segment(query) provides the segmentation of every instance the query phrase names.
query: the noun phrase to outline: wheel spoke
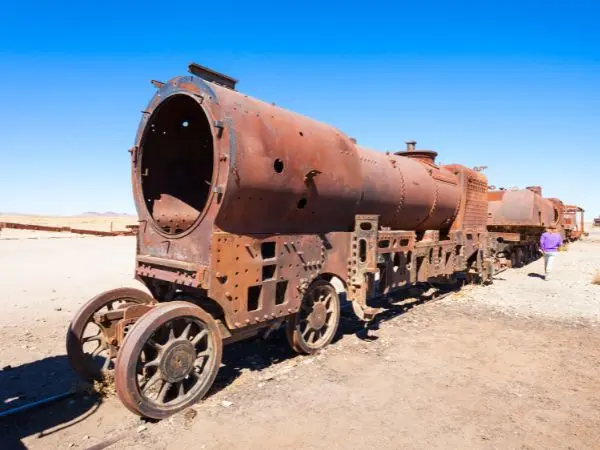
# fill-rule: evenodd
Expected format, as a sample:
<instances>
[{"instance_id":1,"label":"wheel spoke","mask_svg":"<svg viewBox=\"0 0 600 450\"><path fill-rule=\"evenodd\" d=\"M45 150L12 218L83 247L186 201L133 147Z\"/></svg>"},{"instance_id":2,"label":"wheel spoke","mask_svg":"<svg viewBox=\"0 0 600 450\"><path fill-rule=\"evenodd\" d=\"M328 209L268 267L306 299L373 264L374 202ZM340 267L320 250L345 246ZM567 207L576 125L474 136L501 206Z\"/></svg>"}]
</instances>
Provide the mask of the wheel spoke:
<instances>
[{"instance_id":1,"label":"wheel spoke","mask_svg":"<svg viewBox=\"0 0 600 450\"><path fill-rule=\"evenodd\" d=\"M173 328L171 323L170 325L168 340L170 341L175 339L175 334Z\"/></svg>"},{"instance_id":2,"label":"wheel spoke","mask_svg":"<svg viewBox=\"0 0 600 450\"><path fill-rule=\"evenodd\" d=\"M319 340L321 335L321 331L319 330L314 330L314 332L312 342L313 344Z\"/></svg>"},{"instance_id":3,"label":"wheel spoke","mask_svg":"<svg viewBox=\"0 0 600 450\"><path fill-rule=\"evenodd\" d=\"M96 335L90 336L85 337L81 339L82 344L90 342L100 341L102 336L102 332L100 330Z\"/></svg>"},{"instance_id":4,"label":"wheel spoke","mask_svg":"<svg viewBox=\"0 0 600 450\"><path fill-rule=\"evenodd\" d=\"M144 368L158 367L159 365L159 357L156 358L144 364Z\"/></svg>"},{"instance_id":5,"label":"wheel spoke","mask_svg":"<svg viewBox=\"0 0 600 450\"><path fill-rule=\"evenodd\" d=\"M180 338L184 339L188 339L189 333L191 329L192 324L191 322L187 324L180 337Z\"/></svg>"},{"instance_id":6,"label":"wheel spoke","mask_svg":"<svg viewBox=\"0 0 600 450\"><path fill-rule=\"evenodd\" d=\"M157 400L159 401L157 402L163 403L167 393L172 385L172 383L168 382L164 382L162 386L161 387Z\"/></svg>"},{"instance_id":7,"label":"wheel spoke","mask_svg":"<svg viewBox=\"0 0 600 450\"><path fill-rule=\"evenodd\" d=\"M142 386L140 386L143 393L145 393L146 392L148 388L152 387L157 382L162 379L161 378L159 372L155 372L153 376L145 382L144 382Z\"/></svg>"},{"instance_id":8,"label":"wheel spoke","mask_svg":"<svg viewBox=\"0 0 600 450\"><path fill-rule=\"evenodd\" d=\"M205 330L203 330L195 336L191 342L193 343L191 344L197 345L201 339L202 339L208 335L208 331L204 329Z\"/></svg>"},{"instance_id":9,"label":"wheel spoke","mask_svg":"<svg viewBox=\"0 0 600 450\"><path fill-rule=\"evenodd\" d=\"M102 342L100 342L100 343L96 349L92 352L91 356L94 358L100 355L101 352L107 348L107 346Z\"/></svg>"},{"instance_id":10,"label":"wheel spoke","mask_svg":"<svg viewBox=\"0 0 600 450\"><path fill-rule=\"evenodd\" d=\"M185 395L185 390L184 383L182 380L180 383L179 381L178 392L178 397L181 397Z\"/></svg>"},{"instance_id":11,"label":"wheel spoke","mask_svg":"<svg viewBox=\"0 0 600 450\"><path fill-rule=\"evenodd\" d=\"M310 326L306 328L306 329L302 334L303 339L307 341L309 341L309 336L312 334L310 333L315 331L317 330L313 330Z\"/></svg>"},{"instance_id":12,"label":"wheel spoke","mask_svg":"<svg viewBox=\"0 0 600 450\"><path fill-rule=\"evenodd\" d=\"M154 348L154 349L159 350L163 347L162 345L158 343L153 339L148 339L147 342L147 344Z\"/></svg>"}]
</instances>

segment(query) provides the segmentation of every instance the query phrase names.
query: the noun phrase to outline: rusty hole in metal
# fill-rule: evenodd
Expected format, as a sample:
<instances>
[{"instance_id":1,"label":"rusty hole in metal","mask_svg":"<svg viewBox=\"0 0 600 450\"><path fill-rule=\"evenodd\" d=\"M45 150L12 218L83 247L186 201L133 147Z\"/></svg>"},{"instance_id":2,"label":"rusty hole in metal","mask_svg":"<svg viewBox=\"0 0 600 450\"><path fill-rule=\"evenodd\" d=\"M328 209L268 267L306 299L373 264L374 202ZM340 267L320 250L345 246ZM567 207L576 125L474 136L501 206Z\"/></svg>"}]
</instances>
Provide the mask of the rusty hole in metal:
<instances>
[{"instance_id":1,"label":"rusty hole in metal","mask_svg":"<svg viewBox=\"0 0 600 450\"><path fill-rule=\"evenodd\" d=\"M409 245L409 239L408 239L405 238L400 240L400 246L403 246L404 247Z\"/></svg>"},{"instance_id":2,"label":"rusty hole in metal","mask_svg":"<svg viewBox=\"0 0 600 450\"><path fill-rule=\"evenodd\" d=\"M430 248L429 251L429 255L428 259L430 264L432 264L433 260L433 248Z\"/></svg>"},{"instance_id":3,"label":"rusty hole in metal","mask_svg":"<svg viewBox=\"0 0 600 450\"><path fill-rule=\"evenodd\" d=\"M303 132L301 130L299 133L300 136L304 136Z\"/></svg>"},{"instance_id":4,"label":"rusty hole in metal","mask_svg":"<svg viewBox=\"0 0 600 450\"><path fill-rule=\"evenodd\" d=\"M285 298L288 285L288 280L277 281L276 285L275 300L275 304L278 305L285 303Z\"/></svg>"},{"instance_id":5,"label":"rusty hole in metal","mask_svg":"<svg viewBox=\"0 0 600 450\"><path fill-rule=\"evenodd\" d=\"M389 248L390 246L390 240L382 240L381 242L380 240L378 244L379 248Z\"/></svg>"},{"instance_id":6,"label":"rusty hole in metal","mask_svg":"<svg viewBox=\"0 0 600 450\"><path fill-rule=\"evenodd\" d=\"M262 259L270 259L275 257L276 253L276 243L271 241L272 242L265 242L261 243L261 255Z\"/></svg>"},{"instance_id":7,"label":"rusty hole in metal","mask_svg":"<svg viewBox=\"0 0 600 450\"><path fill-rule=\"evenodd\" d=\"M226 283L228 279L227 275L222 275L218 277L217 278L221 284L225 284Z\"/></svg>"},{"instance_id":8,"label":"rusty hole in metal","mask_svg":"<svg viewBox=\"0 0 600 450\"><path fill-rule=\"evenodd\" d=\"M307 199L304 197L303 197L298 201L297 206L298 209L304 209L307 203Z\"/></svg>"},{"instance_id":9,"label":"rusty hole in metal","mask_svg":"<svg viewBox=\"0 0 600 450\"><path fill-rule=\"evenodd\" d=\"M462 255L463 246L461 245L457 245L456 248L456 255Z\"/></svg>"},{"instance_id":10,"label":"rusty hole in metal","mask_svg":"<svg viewBox=\"0 0 600 450\"><path fill-rule=\"evenodd\" d=\"M274 164L274 169L277 173L281 173L284 169L284 164L282 160L280 159L275 159Z\"/></svg>"},{"instance_id":11,"label":"rusty hole in metal","mask_svg":"<svg viewBox=\"0 0 600 450\"><path fill-rule=\"evenodd\" d=\"M182 94L176 94L163 101L150 116L140 147L142 173L149 173L140 181L147 209L157 225L170 234L177 234L190 228L205 208L210 194L213 171L213 140L210 124L202 108L192 97ZM172 172L172 167L178 167L177 177ZM159 133L152 133L155 128Z\"/></svg>"},{"instance_id":12,"label":"rusty hole in metal","mask_svg":"<svg viewBox=\"0 0 600 450\"><path fill-rule=\"evenodd\" d=\"M367 243L365 239L360 239L359 242L359 258L361 262L365 262L366 261Z\"/></svg>"},{"instance_id":13,"label":"rusty hole in metal","mask_svg":"<svg viewBox=\"0 0 600 450\"><path fill-rule=\"evenodd\" d=\"M368 231L372 229L372 224L369 222L362 222L360 225L360 229L366 231Z\"/></svg>"},{"instance_id":14,"label":"rusty hole in metal","mask_svg":"<svg viewBox=\"0 0 600 450\"><path fill-rule=\"evenodd\" d=\"M449 252L447 252L446 255L446 266L449 262L451 257L451 253Z\"/></svg>"},{"instance_id":15,"label":"rusty hole in metal","mask_svg":"<svg viewBox=\"0 0 600 450\"><path fill-rule=\"evenodd\" d=\"M467 240L471 240L473 239L473 235L469 233L469 234L466 235Z\"/></svg>"},{"instance_id":16,"label":"rusty hole in metal","mask_svg":"<svg viewBox=\"0 0 600 450\"><path fill-rule=\"evenodd\" d=\"M439 247L438 252L438 259L441 261L443 257L443 251L442 247Z\"/></svg>"},{"instance_id":17,"label":"rusty hole in metal","mask_svg":"<svg viewBox=\"0 0 600 450\"><path fill-rule=\"evenodd\" d=\"M273 279L275 275L276 268L277 266L273 264L274 265L267 265L263 266L262 271L262 280L264 281L266 280Z\"/></svg>"},{"instance_id":18,"label":"rusty hole in metal","mask_svg":"<svg viewBox=\"0 0 600 450\"><path fill-rule=\"evenodd\" d=\"M256 286L252 286L248 287L247 304L247 311L254 311L259 309L260 297L262 286L258 285Z\"/></svg>"}]
</instances>

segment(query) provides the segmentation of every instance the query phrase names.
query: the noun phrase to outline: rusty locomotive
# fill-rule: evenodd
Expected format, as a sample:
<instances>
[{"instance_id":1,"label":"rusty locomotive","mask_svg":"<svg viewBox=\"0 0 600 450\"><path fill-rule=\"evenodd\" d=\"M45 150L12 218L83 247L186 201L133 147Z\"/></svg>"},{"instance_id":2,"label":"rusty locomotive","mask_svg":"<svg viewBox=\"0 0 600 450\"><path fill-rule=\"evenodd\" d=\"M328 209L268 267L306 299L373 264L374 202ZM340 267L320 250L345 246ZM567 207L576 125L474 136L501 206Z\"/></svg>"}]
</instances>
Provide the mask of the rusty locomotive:
<instances>
[{"instance_id":1,"label":"rusty locomotive","mask_svg":"<svg viewBox=\"0 0 600 450\"><path fill-rule=\"evenodd\" d=\"M329 344L337 333L341 308L334 280L341 283L356 315L366 321L378 314L370 300L421 282L463 279L489 281L495 271L535 257L537 238L544 226L561 218L535 188L522 191L490 191L485 174L458 164L437 165L435 151L417 150L411 141L404 152L384 153L364 148L338 129L237 92L234 79L192 63L189 76L176 77L165 83L153 81L157 90L144 112L131 153L132 185L139 218L134 276L148 289L119 288L99 294L84 305L73 318L67 334L67 351L73 368L83 379L96 380L113 377L119 399L135 414L162 419L200 400L212 385L219 369L224 345L284 326L290 346L299 353L312 354ZM520 211L513 204L526 204Z\"/></svg>"}]
</instances>

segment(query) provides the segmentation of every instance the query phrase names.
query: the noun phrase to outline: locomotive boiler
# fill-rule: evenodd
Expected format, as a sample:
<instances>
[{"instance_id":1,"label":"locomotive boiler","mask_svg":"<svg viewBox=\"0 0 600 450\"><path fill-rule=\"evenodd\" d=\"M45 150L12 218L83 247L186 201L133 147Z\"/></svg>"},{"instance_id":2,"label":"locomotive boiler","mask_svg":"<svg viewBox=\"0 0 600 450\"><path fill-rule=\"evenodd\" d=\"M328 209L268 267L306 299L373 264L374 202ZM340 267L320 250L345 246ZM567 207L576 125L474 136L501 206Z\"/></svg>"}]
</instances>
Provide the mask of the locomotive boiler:
<instances>
[{"instance_id":1,"label":"locomotive boiler","mask_svg":"<svg viewBox=\"0 0 600 450\"><path fill-rule=\"evenodd\" d=\"M119 398L133 413L161 419L198 401L212 385L222 360L223 345L283 326L290 344L296 352L315 353L330 343L338 330L341 306L334 280L342 284L355 313L364 320L377 314L372 299L418 282L461 277L489 280L494 266L489 252L487 180L484 174L458 164L437 165L435 151L417 150L413 141L402 151L387 154L362 147L339 129L237 92L234 79L192 63L189 76L178 76L164 83L153 82L157 90L143 113L131 153L132 187L139 219L134 275L147 289L116 288L91 299L74 317L67 336L67 349L73 368L86 380L113 377Z\"/></svg>"}]
</instances>

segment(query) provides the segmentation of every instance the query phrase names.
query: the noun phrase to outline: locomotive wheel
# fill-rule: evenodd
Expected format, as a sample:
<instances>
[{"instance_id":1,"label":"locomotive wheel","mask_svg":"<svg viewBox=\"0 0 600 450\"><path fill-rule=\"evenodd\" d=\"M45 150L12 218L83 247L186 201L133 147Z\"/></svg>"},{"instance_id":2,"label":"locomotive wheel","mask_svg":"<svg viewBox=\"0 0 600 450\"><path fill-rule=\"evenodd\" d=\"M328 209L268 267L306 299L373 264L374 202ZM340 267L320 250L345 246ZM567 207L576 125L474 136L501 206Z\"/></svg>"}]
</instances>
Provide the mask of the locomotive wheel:
<instances>
[{"instance_id":1,"label":"locomotive wheel","mask_svg":"<svg viewBox=\"0 0 600 450\"><path fill-rule=\"evenodd\" d=\"M332 285L324 280L316 280L306 291L301 303L300 310L287 321L287 339L293 349L298 353L313 354L326 346L333 340L339 325L341 308L338 294Z\"/></svg>"},{"instance_id":2,"label":"locomotive wheel","mask_svg":"<svg viewBox=\"0 0 600 450\"><path fill-rule=\"evenodd\" d=\"M155 419L165 418L193 404L204 396L213 383L221 363L223 345L217 322L201 308L191 303L182 301L174 301L158 305L139 319L128 333L118 354L115 371L115 383L118 396L128 409L138 415Z\"/></svg>"},{"instance_id":3,"label":"locomotive wheel","mask_svg":"<svg viewBox=\"0 0 600 450\"><path fill-rule=\"evenodd\" d=\"M89 300L77 313L71 322L67 333L66 346L68 358L73 369L82 379L89 381L96 380L100 381L107 375L112 375L114 370L114 360L117 356L118 348L112 341L109 331L114 322L95 323L94 314L113 311L134 304L147 304L155 301L150 295L138 289L132 288L119 288L106 291Z\"/></svg>"}]
</instances>

